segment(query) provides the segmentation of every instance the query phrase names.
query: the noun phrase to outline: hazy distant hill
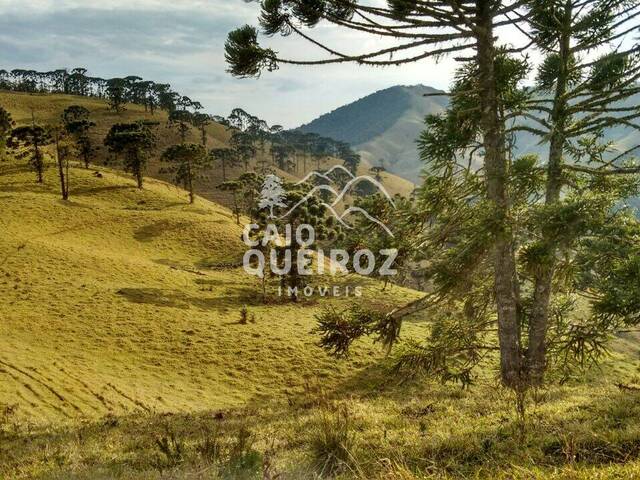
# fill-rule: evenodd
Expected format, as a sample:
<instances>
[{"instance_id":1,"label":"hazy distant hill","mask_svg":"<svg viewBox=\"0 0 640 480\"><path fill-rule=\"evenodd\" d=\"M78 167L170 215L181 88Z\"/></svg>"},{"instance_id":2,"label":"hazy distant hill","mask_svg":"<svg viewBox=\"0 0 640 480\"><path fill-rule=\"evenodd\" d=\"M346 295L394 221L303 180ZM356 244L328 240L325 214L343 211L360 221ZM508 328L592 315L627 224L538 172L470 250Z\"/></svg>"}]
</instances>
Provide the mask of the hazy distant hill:
<instances>
[{"instance_id":1,"label":"hazy distant hill","mask_svg":"<svg viewBox=\"0 0 640 480\"><path fill-rule=\"evenodd\" d=\"M423 85L397 86L376 92L355 102L337 109L301 127L303 131L316 133L347 142L356 147L371 164L378 165L382 162L387 169L412 181L417 181L420 168L415 140L423 128L423 120L427 114L441 112L447 103L446 97L424 97L424 93L433 93L439 91Z\"/></svg>"},{"instance_id":2,"label":"hazy distant hill","mask_svg":"<svg viewBox=\"0 0 640 480\"><path fill-rule=\"evenodd\" d=\"M424 94L438 92L438 90L422 85L413 86L397 86L376 92L324 115L299 128L306 132L311 132L348 142L359 151L366 160L373 165L380 165L381 161L388 170L418 184L422 165L418 157L416 140L424 128L424 119L426 115L443 111L448 102L445 96L433 96L425 97ZM617 128L607 133L621 152L640 142L640 134L631 129ZM545 154L547 146L539 143L539 139L529 134L522 134L518 141L519 151ZM637 105L640 101L640 94L627 100L623 106Z\"/></svg>"}]
</instances>

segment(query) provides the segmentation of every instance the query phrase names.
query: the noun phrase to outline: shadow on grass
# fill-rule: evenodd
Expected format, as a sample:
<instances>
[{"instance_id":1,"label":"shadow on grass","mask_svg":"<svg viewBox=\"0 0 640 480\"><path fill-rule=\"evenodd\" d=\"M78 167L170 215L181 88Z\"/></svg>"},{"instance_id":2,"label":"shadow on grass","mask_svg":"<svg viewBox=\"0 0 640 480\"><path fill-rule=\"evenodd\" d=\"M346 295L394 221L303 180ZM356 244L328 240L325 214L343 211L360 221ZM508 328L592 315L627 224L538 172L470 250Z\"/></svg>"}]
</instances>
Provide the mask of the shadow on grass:
<instances>
[{"instance_id":1,"label":"shadow on grass","mask_svg":"<svg viewBox=\"0 0 640 480\"><path fill-rule=\"evenodd\" d=\"M50 189L48 184L39 184L34 181L33 183L27 183L19 182L21 183L0 184L0 192L9 193L26 193L51 194L52 190Z\"/></svg>"},{"instance_id":2,"label":"shadow on grass","mask_svg":"<svg viewBox=\"0 0 640 480\"><path fill-rule=\"evenodd\" d=\"M368 439L364 459L355 451L354 462L370 462L372 458L392 458L395 453L411 471L435 473L438 478L491 478L493 472L496 478L546 478L541 474L522 475L528 470L609 466L637 460L640 456L640 434L633 427L640 422L639 394L609 390L566 415L553 409L531 419L524 437L519 440L515 425L508 420L508 403L497 405L490 421L478 421L487 413L482 411L483 402L471 404L461 401L458 405L452 389L441 388L423 397L425 408L407 408L411 396L403 389L404 401L385 413L393 429L393 417L404 417L397 425L397 434L413 429L425 428L423 437L409 436L399 446L388 442L386 427L383 440ZM32 467L46 478L99 478L98 472L106 472L105 478L131 478L135 472L149 472L157 467L158 452L156 441L169 433L184 445L191 445L184 452L182 468L188 469L203 462L198 449L207 443L208 434L215 432L232 439L242 427L257 432L266 425L275 439L290 438L275 455L285 455L292 442L300 449L310 449L314 436L312 425L322 414L323 398L313 398L313 391L297 395L287 403L255 397L245 406L187 414L154 413L117 416L66 427L20 429L14 432L0 430L0 437L5 455L0 463L0 475L16 470L27 471ZM357 419L359 435L379 422L376 418ZM464 394L481 400L488 392L480 389ZM447 428L450 415L456 415L450 422L458 428ZM374 411L388 406L371 404ZM512 476L503 476L512 470L521 474ZM108 446L102 454L95 446ZM352 396L345 394L340 400L347 401Z\"/></svg>"},{"instance_id":3,"label":"shadow on grass","mask_svg":"<svg viewBox=\"0 0 640 480\"><path fill-rule=\"evenodd\" d=\"M185 309L195 307L204 310L209 310L213 309L222 310L226 310L230 308L238 308L239 305L260 305L260 300L253 289L249 288L228 288L224 295L212 297L202 297L189 295L183 292L172 290L153 288L124 288L117 291L117 294L123 297L131 303L146 304L162 307Z\"/></svg>"},{"instance_id":4,"label":"shadow on grass","mask_svg":"<svg viewBox=\"0 0 640 480\"><path fill-rule=\"evenodd\" d=\"M149 242L167 232L178 230L190 224L186 222L173 222L169 220L162 220L160 221L146 225L137 229L134 233L134 237L137 241L144 242Z\"/></svg>"},{"instance_id":5,"label":"shadow on grass","mask_svg":"<svg viewBox=\"0 0 640 480\"><path fill-rule=\"evenodd\" d=\"M87 195L99 193L104 192L126 190L136 190L137 188L131 185L111 185L105 186L96 187L71 189L71 195Z\"/></svg>"}]
</instances>

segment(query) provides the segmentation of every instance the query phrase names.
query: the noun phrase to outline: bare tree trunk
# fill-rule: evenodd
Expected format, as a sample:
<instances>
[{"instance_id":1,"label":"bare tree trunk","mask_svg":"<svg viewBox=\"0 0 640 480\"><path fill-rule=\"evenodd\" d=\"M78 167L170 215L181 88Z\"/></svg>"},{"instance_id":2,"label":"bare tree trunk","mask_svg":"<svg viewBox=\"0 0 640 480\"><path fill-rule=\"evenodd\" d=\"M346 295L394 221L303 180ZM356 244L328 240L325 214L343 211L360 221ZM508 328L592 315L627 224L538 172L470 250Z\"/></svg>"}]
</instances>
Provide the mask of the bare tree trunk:
<instances>
[{"instance_id":1,"label":"bare tree trunk","mask_svg":"<svg viewBox=\"0 0 640 480\"><path fill-rule=\"evenodd\" d=\"M39 183L43 183L43 171L44 167L43 163L44 161L38 145L37 142L34 146L35 154L34 152L36 164L37 182Z\"/></svg>"},{"instance_id":2,"label":"bare tree trunk","mask_svg":"<svg viewBox=\"0 0 640 480\"><path fill-rule=\"evenodd\" d=\"M188 161L188 184L189 192L190 204L194 204L195 199L194 198L193 180L192 176L192 172L191 161Z\"/></svg>"},{"instance_id":3,"label":"bare tree trunk","mask_svg":"<svg viewBox=\"0 0 640 480\"><path fill-rule=\"evenodd\" d=\"M240 225L240 213L238 204L237 193L236 191L233 192L234 206L234 210L236 217L236 221L237 225Z\"/></svg>"},{"instance_id":4,"label":"bare tree trunk","mask_svg":"<svg viewBox=\"0 0 640 480\"><path fill-rule=\"evenodd\" d=\"M55 140L56 156L57 162L61 187L61 194L64 201L68 200L67 182L65 178L65 174L63 162L63 157L60 152L59 138L57 132L56 134Z\"/></svg>"},{"instance_id":5,"label":"bare tree trunk","mask_svg":"<svg viewBox=\"0 0 640 480\"><path fill-rule=\"evenodd\" d=\"M553 108L551 115L551 125L552 129L547 169L546 204L551 205L559 202L562 185L562 161L566 138L564 133L566 126L568 104L565 96L567 91L568 71L570 56L570 29L572 18L571 0L565 4L565 15L562 20L565 28L560 42L559 63L559 69ZM555 270L557 249L552 240L543 234L542 239L545 249L547 260L536 273L531 317L529 323L529 343L527 351L527 363L529 380L534 386L542 383L546 366L546 342L553 276Z\"/></svg>"},{"instance_id":6,"label":"bare tree trunk","mask_svg":"<svg viewBox=\"0 0 640 480\"><path fill-rule=\"evenodd\" d=\"M65 175L66 185L67 199L69 196L70 189L69 186L70 182L69 167L69 159L67 158L65 162Z\"/></svg>"},{"instance_id":7,"label":"bare tree trunk","mask_svg":"<svg viewBox=\"0 0 640 480\"><path fill-rule=\"evenodd\" d=\"M522 357L520 323L519 292L513 241L513 235L510 224L508 190L508 169L505 140L499 113L499 104L495 73L495 53L492 3L485 0L476 0L477 11L476 30L481 106L481 121L485 156L484 160L487 180L487 195L493 206L495 212L493 257L495 281L495 290L498 319L498 333L500 349L502 382L508 387L518 390L522 388L521 374L522 368Z\"/></svg>"}]
</instances>

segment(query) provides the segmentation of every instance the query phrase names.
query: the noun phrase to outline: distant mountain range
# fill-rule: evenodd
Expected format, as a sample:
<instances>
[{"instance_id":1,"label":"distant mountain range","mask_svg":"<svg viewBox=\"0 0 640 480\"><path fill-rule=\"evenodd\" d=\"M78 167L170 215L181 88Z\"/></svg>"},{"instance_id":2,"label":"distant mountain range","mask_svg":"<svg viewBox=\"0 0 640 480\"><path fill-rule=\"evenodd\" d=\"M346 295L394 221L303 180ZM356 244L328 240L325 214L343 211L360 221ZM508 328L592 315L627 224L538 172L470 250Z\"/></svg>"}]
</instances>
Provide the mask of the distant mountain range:
<instances>
[{"instance_id":1,"label":"distant mountain range","mask_svg":"<svg viewBox=\"0 0 640 480\"><path fill-rule=\"evenodd\" d=\"M434 93L439 91L423 85L397 86L379 91L324 115L300 128L303 132L311 132L350 143L372 165L383 165L386 169L411 181L417 182L421 168L415 141L424 127L424 119L426 115L443 111L448 102L445 96L424 97L424 93Z\"/></svg>"},{"instance_id":2,"label":"distant mountain range","mask_svg":"<svg viewBox=\"0 0 640 480\"><path fill-rule=\"evenodd\" d=\"M425 115L443 112L449 102L446 96L423 96L427 93L436 93L442 91L423 85L396 86L376 92L324 115L299 128L303 131L315 133L349 143L372 165L382 165L389 171L418 184L423 166L419 159L416 143L417 139L424 128ZM617 128L607 132L620 150L624 150L640 142L640 134L632 129ZM539 139L530 134L522 134L518 140L518 147L520 151L545 155L547 148L545 144L539 144ZM640 94L627 100L623 106L632 106L640 103Z\"/></svg>"}]
</instances>

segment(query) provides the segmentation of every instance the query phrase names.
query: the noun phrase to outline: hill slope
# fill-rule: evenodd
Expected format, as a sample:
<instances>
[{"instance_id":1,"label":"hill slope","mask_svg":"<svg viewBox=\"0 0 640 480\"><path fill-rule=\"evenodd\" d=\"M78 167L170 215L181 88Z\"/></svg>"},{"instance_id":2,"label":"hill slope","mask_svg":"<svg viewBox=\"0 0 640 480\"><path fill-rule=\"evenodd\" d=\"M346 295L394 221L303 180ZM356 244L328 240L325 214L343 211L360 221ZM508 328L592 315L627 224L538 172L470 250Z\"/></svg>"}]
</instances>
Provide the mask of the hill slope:
<instances>
[{"instance_id":1,"label":"hill slope","mask_svg":"<svg viewBox=\"0 0 640 480\"><path fill-rule=\"evenodd\" d=\"M125 111L118 114L110 110L104 100L96 98L56 94L34 94L0 91L0 104L9 111L18 125L31 123L33 111L36 121L45 124L57 123L64 109L72 105L82 105L90 111L90 118L97 125L91 132L92 140L97 149L95 156L95 165L102 165L109 160L109 153L103 145L103 139L113 124L144 119L158 122L155 132L158 140L157 147L149 159L147 175L172 183L173 177L161 171L163 165L158 160L162 152L169 146L181 142L180 137L176 130L167 124L167 113L159 111L152 115L144 110L143 106L128 104ZM196 179L194 186L196 193L210 200L230 207L233 203L231 195L216 188L223 180L222 169L216 164L203 178ZM230 133L223 125L213 122L207 128L207 145L208 149L228 146ZM391 194L409 195L415 186L411 183L389 172L384 174L385 185ZM286 172L270 165L277 175L291 181L299 180L316 167L316 161L308 162L306 171ZM193 128L187 133L187 142L201 143L201 133ZM320 169L327 169L342 162L331 157L320 160ZM227 169L227 179L237 178L245 169L241 166ZM359 173L366 174L370 166L365 160L362 165ZM249 168L256 168L255 160Z\"/></svg>"},{"instance_id":2,"label":"hill slope","mask_svg":"<svg viewBox=\"0 0 640 480\"><path fill-rule=\"evenodd\" d=\"M34 184L32 173L12 161L0 164L0 314L0 404L18 404L20 414L31 421L92 417L135 410L180 411L235 405L262 396L280 396L300 388L309 376L323 375L337 383L355 365L336 363L315 346L316 337L309 334L320 306L313 303L263 305L259 299L257 279L236 268L246 248L240 241L240 230L227 209L200 198L195 206L185 205L184 192L160 181L149 180L144 190L138 191L131 180L114 171L104 170L102 179L81 168L71 169L71 202L60 202L54 169L48 169L45 185ZM401 303L416 295L398 288L382 294L377 284L355 279L365 285L365 296L381 304ZM240 309L247 304L257 323L239 326ZM278 366L288 364L286 372Z\"/></svg>"}]
</instances>

